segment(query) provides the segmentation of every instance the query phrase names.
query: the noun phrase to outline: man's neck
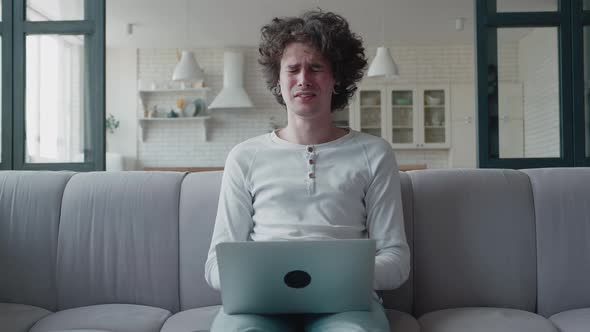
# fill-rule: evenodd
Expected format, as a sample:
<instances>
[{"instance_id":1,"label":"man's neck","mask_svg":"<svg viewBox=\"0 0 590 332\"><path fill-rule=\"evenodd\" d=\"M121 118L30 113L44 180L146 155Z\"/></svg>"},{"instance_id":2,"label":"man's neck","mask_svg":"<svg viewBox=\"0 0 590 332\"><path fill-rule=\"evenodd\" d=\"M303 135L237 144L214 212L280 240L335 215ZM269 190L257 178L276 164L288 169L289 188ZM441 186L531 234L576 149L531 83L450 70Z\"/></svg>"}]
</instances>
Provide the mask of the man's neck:
<instances>
[{"instance_id":1,"label":"man's neck","mask_svg":"<svg viewBox=\"0 0 590 332\"><path fill-rule=\"evenodd\" d=\"M289 117L288 122L286 127L276 131L276 135L285 140L292 143L304 145L312 145L326 143L337 139L347 134L347 130L332 126L331 115L323 119L314 119L311 121L307 121L304 119Z\"/></svg>"}]
</instances>

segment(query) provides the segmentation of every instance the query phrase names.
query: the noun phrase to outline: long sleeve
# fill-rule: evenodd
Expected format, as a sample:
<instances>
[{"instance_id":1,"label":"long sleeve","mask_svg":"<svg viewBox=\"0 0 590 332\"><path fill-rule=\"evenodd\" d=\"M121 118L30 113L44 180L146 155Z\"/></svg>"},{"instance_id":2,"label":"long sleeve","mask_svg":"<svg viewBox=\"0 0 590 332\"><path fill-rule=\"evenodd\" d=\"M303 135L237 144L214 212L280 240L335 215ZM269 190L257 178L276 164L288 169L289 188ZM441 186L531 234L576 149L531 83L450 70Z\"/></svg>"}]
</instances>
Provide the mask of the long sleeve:
<instances>
[{"instance_id":1,"label":"long sleeve","mask_svg":"<svg viewBox=\"0 0 590 332\"><path fill-rule=\"evenodd\" d=\"M253 212L252 201L252 197L248 183L247 178L252 158L250 158L249 154L239 150L239 145L236 149L232 150L227 158L223 175L217 213L212 240L205 266L205 279L210 286L215 289L220 290L220 280L216 252L216 245L223 242L247 241L253 225L252 216Z\"/></svg>"},{"instance_id":2,"label":"long sleeve","mask_svg":"<svg viewBox=\"0 0 590 332\"><path fill-rule=\"evenodd\" d=\"M379 290L395 289L402 285L408 277L410 269L410 254L405 234L401 195L401 189L398 168L393 151L385 141L386 146L382 149L376 150L374 154L368 153L367 157L373 176L365 197L365 202L367 213L367 226L369 237L376 240L377 251L375 261L375 276L374 289Z\"/></svg>"}]
</instances>

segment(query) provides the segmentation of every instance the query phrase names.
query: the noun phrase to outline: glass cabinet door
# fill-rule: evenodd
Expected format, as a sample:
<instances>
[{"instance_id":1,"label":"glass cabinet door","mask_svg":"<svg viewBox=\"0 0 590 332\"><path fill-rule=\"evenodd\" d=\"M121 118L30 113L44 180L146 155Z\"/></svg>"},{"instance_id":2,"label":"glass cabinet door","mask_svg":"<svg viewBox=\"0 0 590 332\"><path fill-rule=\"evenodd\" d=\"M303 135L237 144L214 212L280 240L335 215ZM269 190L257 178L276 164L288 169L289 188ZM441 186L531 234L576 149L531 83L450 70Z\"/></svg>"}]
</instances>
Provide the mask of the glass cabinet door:
<instances>
[{"instance_id":1,"label":"glass cabinet door","mask_svg":"<svg viewBox=\"0 0 590 332\"><path fill-rule=\"evenodd\" d=\"M350 107L347 107L341 110L337 110L332 113L332 121L334 126L341 128L347 128L351 127L349 113L350 115Z\"/></svg>"},{"instance_id":2,"label":"glass cabinet door","mask_svg":"<svg viewBox=\"0 0 590 332\"><path fill-rule=\"evenodd\" d=\"M392 144L411 144L414 140L414 109L413 90L395 90L391 92L391 98L392 106L391 104L392 134Z\"/></svg>"},{"instance_id":3,"label":"glass cabinet door","mask_svg":"<svg viewBox=\"0 0 590 332\"><path fill-rule=\"evenodd\" d=\"M442 144L446 143L447 130L446 125L447 121L446 116L446 98L444 90L424 90L423 97L423 108L424 140L424 144Z\"/></svg>"},{"instance_id":4,"label":"glass cabinet door","mask_svg":"<svg viewBox=\"0 0 590 332\"><path fill-rule=\"evenodd\" d=\"M376 136L382 137L382 126L381 111L382 99L380 90L365 90L360 92L360 131L366 133Z\"/></svg>"}]
</instances>

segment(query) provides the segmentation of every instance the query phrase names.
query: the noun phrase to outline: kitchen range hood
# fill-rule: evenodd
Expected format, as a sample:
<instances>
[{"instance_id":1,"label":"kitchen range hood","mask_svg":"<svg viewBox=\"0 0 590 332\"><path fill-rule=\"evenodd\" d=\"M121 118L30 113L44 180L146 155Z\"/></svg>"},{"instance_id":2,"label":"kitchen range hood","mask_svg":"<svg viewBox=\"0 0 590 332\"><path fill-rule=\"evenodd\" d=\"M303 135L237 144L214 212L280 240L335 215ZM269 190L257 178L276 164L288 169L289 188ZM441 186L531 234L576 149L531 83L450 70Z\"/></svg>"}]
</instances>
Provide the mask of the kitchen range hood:
<instances>
[{"instance_id":1,"label":"kitchen range hood","mask_svg":"<svg viewBox=\"0 0 590 332\"><path fill-rule=\"evenodd\" d=\"M220 92L209 106L208 109L224 109L247 108L252 108L253 106L252 102L243 87L244 75L244 54L237 52L224 52L224 62L223 87Z\"/></svg>"}]
</instances>

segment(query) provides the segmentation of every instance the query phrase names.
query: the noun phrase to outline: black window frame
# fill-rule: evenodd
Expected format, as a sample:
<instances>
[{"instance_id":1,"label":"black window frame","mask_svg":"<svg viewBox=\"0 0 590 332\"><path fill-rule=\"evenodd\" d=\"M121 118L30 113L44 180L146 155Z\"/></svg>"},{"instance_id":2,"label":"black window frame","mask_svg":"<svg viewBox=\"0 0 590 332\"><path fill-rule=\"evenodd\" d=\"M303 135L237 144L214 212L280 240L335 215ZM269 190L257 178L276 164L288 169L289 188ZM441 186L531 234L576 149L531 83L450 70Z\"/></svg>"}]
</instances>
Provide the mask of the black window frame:
<instances>
[{"instance_id":1,"label":"black window frame","mask_svg":"<svg viewBox=\"0 0 590 332\"><path fill-rule=\"evenodd\" d=\"M582 13L582 0L558 0L558 11L550 12L520 12L516 13L504 12L497 13L496 0L475 0L476 34L476 65L478 132L478 168L524 168L590 166L590 159L581 157L585 147L584 126L583 72L575 69L583 67L583 48L581 43L583 36L582 21L588 24L588 13ZM556 27L558 32L559 75L560 85L559 97L560 113L560 158L499 158L499 144L497 116L498 112L497 95L494 102L488 102L488 68L496 67L495 84L498 85L497 68L497 28L509 28L525 27ZM492 114L496 114L496 123L490 119ZM492 73L492 86L494 78Z\"/></svg>"},{"instance_id":2,"label":"black window frame","mask_svg":"<svg viewBox=\"0 0 590 332\"><path fill-rule=\"evenodd\" d=\"M42 21L26 21L26 0L3 0L3 36L9 34L8 39L2 41L3 47L2 71L3 75L2 127L2 159L0 169L29 170L51 170L96 171L105 170L105 27L105 0L84 0L84 20ZM25 112L26 70L26 36L41 34L74 35L85 35L85 41L85 118L84 131L85 137L84 162L76 163L25 163Z\"/></svg>"}]
</instances>

